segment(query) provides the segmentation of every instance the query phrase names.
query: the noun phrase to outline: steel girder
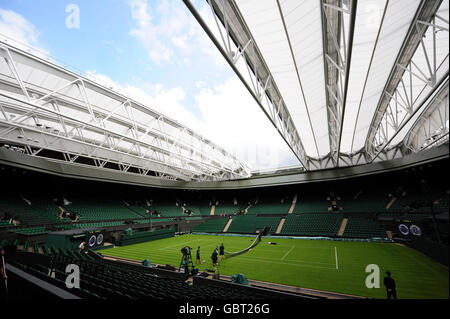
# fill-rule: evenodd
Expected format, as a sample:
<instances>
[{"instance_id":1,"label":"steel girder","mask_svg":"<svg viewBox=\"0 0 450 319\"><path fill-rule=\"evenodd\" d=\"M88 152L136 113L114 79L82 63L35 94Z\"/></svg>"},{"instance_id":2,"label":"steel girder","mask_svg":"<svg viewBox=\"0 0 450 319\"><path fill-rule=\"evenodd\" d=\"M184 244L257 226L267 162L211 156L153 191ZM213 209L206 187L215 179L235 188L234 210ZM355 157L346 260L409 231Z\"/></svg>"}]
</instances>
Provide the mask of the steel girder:
<instances>
[{"instance_id":1,"label":"steel girder","mask_svg":"<svg viewBox=\"0 0 450 319\"><path fill-rule=\"evenodd\" d=\"M403 144L409 150L414 153L439 145L448 141L449 127L449 82L447 81L415 122L406 136L405 136Z\"/></svg>"},{"instance_id":2,"label":"steel girder","mask_svg":"<svg viewBox=\"0 0 450 319\"><path fill-rule=\"evenodd\" d=\"M394 139L419 112L423 112L423 108L427 106L435 93L448 78L448 53L442 61L436 61L436 31L448 32L448 21L436 14L443 0L424 0L420 5L403 44L377 106L377 110L370 126L366 140L365 147L369 162L374 161L391 144ZM421 65L416 61L415 54L420 48L423 52L426 63ZM425 43L424 39L428 30L431 30L432 40ZM413 87L423 86L419 94L414 94Z\"/></svg>"},{"instance_id":3,"label":"steel girder","mask_svg":"<svg viewBox=\"0 0 450 319\"><path fill-rule=\"evenodd\" d=\"M38 156L45 149L62 153L67 161L73 162L80 157L89 158L99 167L104 167L108 163L114 163L127 172L132 166L142 175L150 173L163 178L186 180L225 180L250 177L250 171L246 166L224 150L186 127L121 94L100 85L93 81L3 43L0 44L0 141L22 145L29 155Z\"/></svg>"},{"instance_id":4,"label":"steel girder","mask_svg":"<svg viewBox=\"0 0 450 319\"><path fill-rule=\"evenodd\" d=\"M357 1L353 0L348 2L339 0L322 0L322 21L324 57L325 77L326 81L325 85L327 104L328 128L329 126L330 157L335 167L339 167L339 160L341 155L340 148L345 111L346 99L348 88L348 82L351 60L355 22L357 6ZM344 15L349 16L349 25L345 25Z\"/></svg>"}]
</instances>

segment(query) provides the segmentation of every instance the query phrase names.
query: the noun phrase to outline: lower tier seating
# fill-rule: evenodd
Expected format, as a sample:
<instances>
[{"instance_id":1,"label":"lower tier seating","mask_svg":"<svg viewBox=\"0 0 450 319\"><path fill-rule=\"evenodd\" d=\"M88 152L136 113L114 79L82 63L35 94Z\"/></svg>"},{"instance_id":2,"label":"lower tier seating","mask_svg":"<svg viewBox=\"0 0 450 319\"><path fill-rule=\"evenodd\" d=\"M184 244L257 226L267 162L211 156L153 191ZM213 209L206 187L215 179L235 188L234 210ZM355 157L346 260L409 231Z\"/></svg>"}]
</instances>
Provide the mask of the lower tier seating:
<instances>
[{"instance_id":1,"label":"lower tier seating","mask_svg":"<svg viewBox=\"0 0 450 319\"><path fill-rule=\"evenodd\" d=\"M302 213L300 214L291 214L287 215L286 220L280 233L280 234L291 235L316 236L335 236L337 232L342 221L342 215L333 213Z\"/></svg>"},{"instance_id":2,"label":"lower tier seating","mask_svg":"<svg viewBox=\"0 0 450 319\"><path fill-rule=\"evenodd\" d=\"M236 233L254 233L258 230L263 231L265 227L270 226L271 228L270 233L274 233L280 221L281 217L262 217L254 215L240 215L233 217L233 220L227 232Z\"/></svg>"},{"instance_id":3,"label":"lower tier seating","mask_svg":"<svg viewBox=\"0 0 450 319\"><path fill-rule=\"evenodd\" d=\"M53 260L51 268L49 263L41 262L35 262L11 261L13 265L32 275L37 277L82 298L91 299L207 299L267 299L267 293L259 289L243 289L239 286L229 287L224 289L202 285L192 285L187 283L182 279L166 277L157 275L122 264L118 264L95 259L86 254L73 251L50 249L47 253ZM80 289L67 289L65 282L66 277L65 268L68 263L80 266ZM287 298L281 295L277 298Z\"/></svg>"},{"instance_id":4,"label":"lower tier seating","mask_svg":"<svg viewBox=\"0 0 450 319\"><path fill-rule=\"evenodd\" d=\"M209 220L202 224L198 225L193 228L193 232L214 232L212 233L222 232L225 226L229 220L228 218L219 218L221 219L217 219Z\"/></svg>"},{"instance_id":5,"label":"lower tier seating","mask_svg":"<svg viewBox=\"0 0 450 319\"><path fill-rule=\"evenodd\" d=\"M378 225L376 221L363 217L349 217L345 230L343 234L344 237L364 238L368 238L377 237L386 238L387 236L386 232Z\"/></svg>"}]
</instances>

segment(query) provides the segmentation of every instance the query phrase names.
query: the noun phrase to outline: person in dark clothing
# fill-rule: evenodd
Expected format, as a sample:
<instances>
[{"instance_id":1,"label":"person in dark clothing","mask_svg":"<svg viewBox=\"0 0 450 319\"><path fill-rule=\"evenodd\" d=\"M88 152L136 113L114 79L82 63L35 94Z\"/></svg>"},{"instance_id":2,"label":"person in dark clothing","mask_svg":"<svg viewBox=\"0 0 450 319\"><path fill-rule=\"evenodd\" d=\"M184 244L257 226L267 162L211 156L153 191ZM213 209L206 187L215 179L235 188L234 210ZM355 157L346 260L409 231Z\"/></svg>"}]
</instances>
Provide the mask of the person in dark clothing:
<instances>
[{"instance_id":1,"label":"person in dark clothing","mask_svg":"<svg viewBox=\"0 0 450 319\"><path fill-rule=\"evenodd\" d=\"M212 264L213 268L215 268L217 264L218 252L217 245L216 248L214 250L212 256L211 254Z\"/></svg>"},{"instance_id":2,"label":"person in dark clothing","mask_svg":"<svg viewBox=\"0 0 450 319\"><path fill-rule=\"evenodd\" d=\"M200 250L200 246L198 246L196 253L196 264L201 263Z\"/></svg>"},{"instance_id":3,"label":"person in dark clothing","mask_svg":"<svg viewBox=\"0 0 450 319\"><path fill-rule=\"evenodd\" d=\"M387 275L384 279L384 285L386 288L387 295L387 299L397 299L396 288L395 280L391 277L391 275L390 271L386 271L386 275Z\"/></svg>"},{"instance_id":4,"label":"person in dark clothing","mask_svg":"<svg viewBox=\"0 0 450 319\"><path fill-rule=\"evenodd\" d=\"M219 248L219 257L220 261L222 261L224 256L224 246L222 242Z\"/></svg>"}]
</instances>

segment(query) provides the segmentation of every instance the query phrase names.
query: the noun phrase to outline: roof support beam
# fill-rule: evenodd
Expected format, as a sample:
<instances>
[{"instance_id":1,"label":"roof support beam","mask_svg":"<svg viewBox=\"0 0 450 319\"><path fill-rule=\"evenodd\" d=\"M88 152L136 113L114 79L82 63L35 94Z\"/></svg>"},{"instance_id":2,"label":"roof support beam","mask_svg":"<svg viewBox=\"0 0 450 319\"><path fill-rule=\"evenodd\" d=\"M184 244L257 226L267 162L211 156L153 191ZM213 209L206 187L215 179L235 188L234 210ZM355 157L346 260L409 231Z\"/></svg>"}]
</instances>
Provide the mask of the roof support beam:
<instances>
[{"instance_id":1,"label":"roof support beam","mask_svg":"<svg viewBox=\"0 0 450 319\"><path fill-rule=\"evenodd\" d=\"M423 0L420 4L406 36L382 93L374 116L370 125L365 144L365 150L371 162L380 154L380 149L384 149L393 139L392 135L397 136L398 130L405 126L400 124L396 130L388 130L383 133L382 127L390 122L390 116L387 112L390 104L395 102L395 107L390 107L395 110L400 101L397 97L401 97L403 106L410 109L400 122L400 123L409 121L415 113L411 109L421 108L417 105L423 105L427 98L417 101L413 94L413 81L419 80L424 88L431 91L428 97L436 90L448 74L448 70L437 70L442 66L437 64L436 57L436 38L437 25L435 16L443 0ZM416 52L421 45L426 61L426 66L421 69L413 60ZM433 28L433 41L426 47L423 40L428 28ZM438 71L442 76L438 79ZM406 81L409 87L404 86ZM440 30L446 29L441 27Z\"/></svg>"},{"instance_id":2,"label":"roof support beam","mask_svg":"<svg viewBox=\"0 0 450 319\"><path fill-rule=\"evenodd\" d=\"M434 145L437 145L442 142L448 137L449 129L448 123L449 119L449 84L447 81L433 100L425 109L415 122L405 137L403 143L405 147L415 153L429 148Z\"/></svg>"},{"instance_id":3,"label":"roof support beam","mask_svg":"<svg viewBox=\"0 0 450 319\"><path fill-rule=\"evenodd\" d=\"M357 4L357 0L352 0L347 8L343 1L331 0L321 0L321 5L323 52L324 68L326 84L326 94L329 138L330 148L330 156L335 167L339 167L339 161L341 157L340 150L344 120L346 102L352 53L354 31L356 18ZM345 15L349 16L349 26L345 25Z\"/></svg>"},{"instance_id":4,"label":"roof support beam","mask_svg":"<svg viewBox=\"0 0 450 319\"><path fill-rule=\"evenodd\" d=\"M436 93L436 90L431 91L423 101L407 119L403 123L391 137L388 136L387 132L386 132L383 140L387 142L382 143L380 148L376 150L376 152L368 162L371 163L383 152L388 145L390 145L393 140L403 129L414 116L418 111L423 110L422 106L428 101L432 99L429 103L434 103L434 100L441 90L447 86L448 86L448 70L445 77L444 77L438 82L437 87L441 87L438 93ZM444 84L444 79L446 81Z\"/></svg>"}]
</instances>

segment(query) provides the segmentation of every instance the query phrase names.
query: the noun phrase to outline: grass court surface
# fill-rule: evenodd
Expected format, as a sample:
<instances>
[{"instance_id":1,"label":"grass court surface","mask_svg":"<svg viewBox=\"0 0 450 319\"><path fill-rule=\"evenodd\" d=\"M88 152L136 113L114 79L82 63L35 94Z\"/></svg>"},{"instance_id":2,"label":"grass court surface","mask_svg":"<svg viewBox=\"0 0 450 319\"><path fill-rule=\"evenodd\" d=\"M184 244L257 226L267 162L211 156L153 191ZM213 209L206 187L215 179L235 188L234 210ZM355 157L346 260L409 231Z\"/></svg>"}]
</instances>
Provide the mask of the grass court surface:
<instances>
[{"instance_id":1,"label":"grass court surface","mask_svg":"<svg viewBox=\"0 0 450 319\"><path fill-rule=\"evenodd\" d=\"M398 299L411 298L449 298L449 275L448 268L409 248L393 243L356 242L317 240L263 238L258 245L246 253L230 258L225 258L218 266L220 274L231 275L241 273L250 279L334 292L379 298L385 298L383 279L386 270L390 270L397 286L397 295ZM194 264L199 270L212 269L211 255L215 247L224 242L225 252L235 252L245 249L254 241L255 237L218 236L214 235L183 235L170 238L126 246L100 250L100 254L132 259L139 261L149 258L152 263L173 265L179 267L182 255L180 251L186 244L192 247L192 256ZM368 275L365 271L368 264L377 264L380 270L380 288L366 288L365 282ZM201 260L206 262L200 265L195 264L195 252L199 245L201 250ZM269 241L278 243L270 246Z\"/></svg>"}]
</instances>

